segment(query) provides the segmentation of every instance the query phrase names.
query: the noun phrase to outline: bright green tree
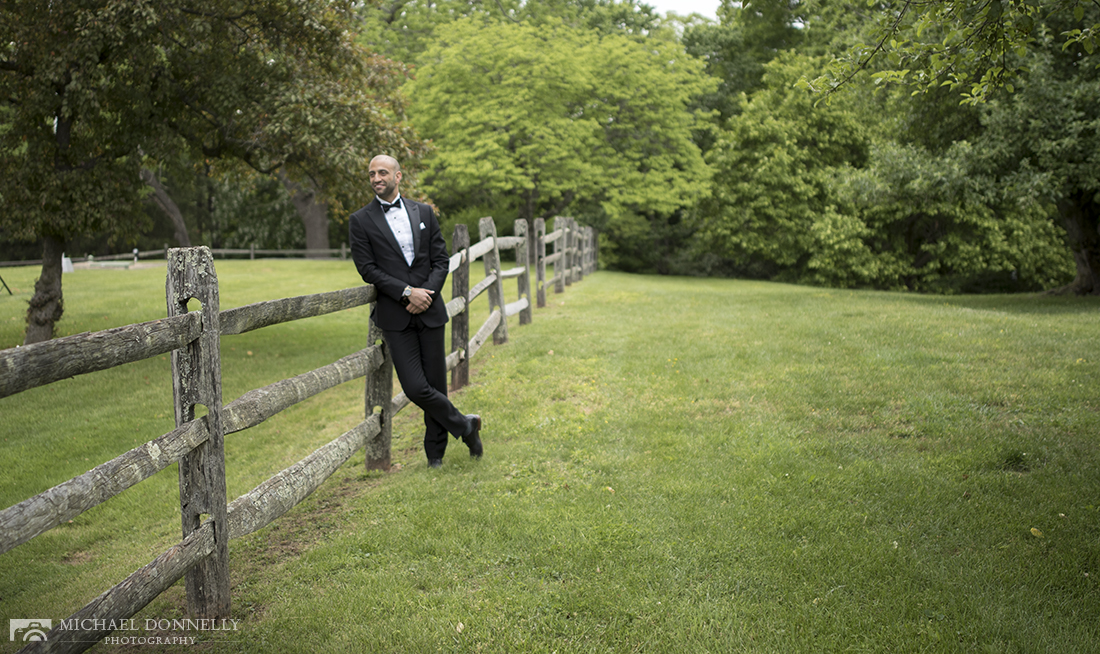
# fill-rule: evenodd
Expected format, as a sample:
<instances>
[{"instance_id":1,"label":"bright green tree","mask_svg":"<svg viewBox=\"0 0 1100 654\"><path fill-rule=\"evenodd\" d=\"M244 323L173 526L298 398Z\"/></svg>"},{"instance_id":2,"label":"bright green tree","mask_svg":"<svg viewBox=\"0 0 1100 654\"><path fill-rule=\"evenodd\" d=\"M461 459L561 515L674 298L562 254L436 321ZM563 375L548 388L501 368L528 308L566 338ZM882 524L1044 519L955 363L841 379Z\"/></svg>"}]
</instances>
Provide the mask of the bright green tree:
<instances>
[{"instance_id":1,"label":"bright green tree","mask_svg":"<svg viewBox=\"0 0 1100 654\"><path fill-rule=\"evenodd\" d=\"M471 19L486 23L503 23L552 26L565 25L578 29L593 30L602 34L630 34L642 39L661 30L661 19L650 6L636 0L540 0L536 2L520 0L383 0L365 5L360 9L363 30L360 38L371 49L403 62L414 63L437 39L437 30L458 20Z\"/></svg>"},{"instance_id":2,"label":"bright green tree","mask_svg":"<svg viewBox=\"0 0 1100 654\"><path fill-rule=\"evenodd\" d=\"M367 147L382 146L411 160L419 149L400 121L400 106L391 97L403 69L366 53L351 40L352 2L259 0L243 5L232 0L207 0L197 12L193 3L182 0L76 0L61 3L36 0L10 0L0 4L0 101L6 110L0 117L0 196L3 202L0 218L5 234L43 242L43 270L29 307L26 343L48 339L62 314L61 257L67 238L107 230L121 237L142 227L140 198L145 188L139 177L143 162L187 157L196 160L231 159L268 173L286 165L300 177L310 176L330 192L361 187Z\"/></svg>"},{"instance_id":3,"label":"bright green tree","mask_svg":"<svg viewBox=\"0 0 1100 654\"><path fill-rule=\"evenodd\" d=\"M487 24L461 20L441 31L439 40L422 56L417 78L409 84L410 118L421 134L432 139L436 150L428 162L424 186L445 212L461 207L502 208L526 220L568 213L605 231L613 245L615 231L645 222L650 214L668 215L695 202L707 187L708 170L690 136L696 117L686 108L693 97L707 90L709 81L701 72L702 65L670 41L643 42L615 34L602 35L561 26L552 29L507 23Z\"/></svg>"}]
</instances>

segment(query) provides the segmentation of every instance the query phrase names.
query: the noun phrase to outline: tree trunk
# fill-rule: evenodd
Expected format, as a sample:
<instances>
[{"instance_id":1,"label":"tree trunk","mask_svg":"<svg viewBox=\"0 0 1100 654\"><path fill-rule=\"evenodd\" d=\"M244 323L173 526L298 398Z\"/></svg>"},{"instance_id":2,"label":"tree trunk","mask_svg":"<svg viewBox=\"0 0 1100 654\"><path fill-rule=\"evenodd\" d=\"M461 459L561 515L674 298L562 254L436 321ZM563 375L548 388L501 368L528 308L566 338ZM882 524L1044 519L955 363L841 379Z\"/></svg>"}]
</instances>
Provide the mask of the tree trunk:
<instances>
[{"instance_id":1,"label":"tree trunk","mask_svg":"<svg viewBox=\"0 0 1100 654\"><path fill-rule=\"evenodd\" d=\"M64 241L60 238L48 234L44 239L42 271L40 277L35 284L35 293L29 302L26 321L27 326L24 345L50 340L53 336L55 324L63 316L62 279L62 260Z\"/></svg>"},{"instance_id":2,"label":"tree trunk","mask_svg":"<svg viewBox=\"0 0 1100 654\"><path fill-rule=\"evenodd\" d=\"M329 222L326 203L318 199L319 195L315 189L301 183L292 180L280 169L278 177L290 194L293 203L303 221L306 233L306 250L329 250ZM312 252L307 254L307 258L326 258L328 253Z\"/></svg>"},{"instance_id":3,"label":"tree trunk","mask_svg":"<svg viewBox=\"0 0 1100 654\"><path fill-rule=\"evenodd\" d=\"M1077 271L1076 279L1067 286L1056 290L1055 293L1063 293L1072 292L1077 295L1100 295L1100 206L1082 193L1078 193L1073 196L1065 199L1058 203L1058 209L1067 233L1067 241L1075 260Z\"/></svg>"},{"instance_id":4,"label":"tree trunk","mask_svg":"<svg viewBox=\"0 0 1100 654\"><path fill-rule=\"evenodd\" d=\"M180 210L178 206L169 195L163 185L151 170L142 168L141 173L141 180L154 189L153 200L170 219L175 227L175 238L179 247L191 247L188 231Z\"/></svg>"}]
</instances>

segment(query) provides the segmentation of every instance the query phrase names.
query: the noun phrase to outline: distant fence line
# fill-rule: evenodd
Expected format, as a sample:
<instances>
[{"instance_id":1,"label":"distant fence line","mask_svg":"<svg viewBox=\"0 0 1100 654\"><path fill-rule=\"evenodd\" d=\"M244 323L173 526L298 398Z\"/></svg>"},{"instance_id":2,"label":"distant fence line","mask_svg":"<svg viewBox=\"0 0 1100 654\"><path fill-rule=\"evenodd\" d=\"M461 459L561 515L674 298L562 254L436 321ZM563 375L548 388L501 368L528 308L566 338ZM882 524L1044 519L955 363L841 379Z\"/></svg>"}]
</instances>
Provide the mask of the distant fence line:
<instances>
[{"instance_id":1,"label":"distant fence line","mask_svg":"<svg viewBox=\"0 0 1100 654\"><path fill-rule=\"evenodd\" d=\"M253 246L249 248L208 248L214 257L247 256L251 259L258 257L291 257L328 258L337 256L341 259L347 259L350 254L350 249L345 243L339 248L315 249L258 249ZM144 259L167 259L167 254L172 248L166 244L164 248L149 250L135 249L128 253L101 255L88 255L76 257L66 257L73 263L117 262L129 261L135 264ZM13 261L0 262L0 267L39 266L44 262L40 259L33 260Z\"/></svg>"},{"instance_id":2,"label":"distant fence line","mask_svg":"<svg viewBox=\"0 0 1100 654\"><path fill-rule=\"evenodd\" d=\"M176 429L0 512L0 555L77 516L178 461L182 540L50 630L46 640L30 643L19 652L81 652L112 632L106 626L131 617L183 576L189 612L195 618L228 618L230 611L228 542L267 526L304 499L360 448L368 470L390 468L393 416L410 403L402 393L392 397L393 362L378 327L370 323L368 347L315 370L256 389L222 406L220 336L239 334L267 326L367 305L377 300L377 290L371 285L312 295L279 299L221 311L212 251L204 246L168 250L166 287L168 318L0 351L0 398L63 379L171 352ZM554 218L554 230L547 234L544 220L535 220L535 262L528 262L527 222L515 221L515 237L497 237L494 220L485 217L479 224L480 241L471 245L466 225L457 225L453 234L452 299L445 305L452 320L452 351L446 356L454 390L468 384L469 362L491 334L496 345L508 340L508 318L519 314L521 325L532 322L531 267L536 269L536 305L544 306L547 285L557 293L597 269L596 233L568 218ZM366 379L365 421L230 503L226 496L224 436L259 424L292 405L359 376ZM471 338L468 305L487 291L490 315ZM469 264L482 258L487 276L470 290ZM502 281L516 278L519 299L505 304ZM505 271L500 266L500 249L514 249L517 265ZM207 406L208 414L196 419L195 406ZM187 310L192 298L202 303L199 311ZM554 265L554 277L545 279L547 265ZM61 628L77 624L81 631Z\"/></svg>"},{"instance_id":3,"label":"distant fence line","mask_svg":"<svg viewBox=\"0 0 1100 654\"><path fill-rule=\"evenodd\" d=\"M247 256L250 260L259 257L292 257L325 258L337 257L344 261L350 257L350 249L345 242L338 248L312 249L261 249L254 246L247 248L209 248L214 257L240 257ZM136 248L130 252L97 256L89 255L67 258L73 263L118 262L129 261L135 264L144 259L166 259L171 248L166 244L163 248L151 250L140 250ZM12 261L0 261L0 267L39 266L44 262L40 259L34 260ZM583 252L580 256L587 257L587 248L591 247L593 254L597 246L594 240L591 246L583 242L576 246Z\"/></svg>"}]
</instances>

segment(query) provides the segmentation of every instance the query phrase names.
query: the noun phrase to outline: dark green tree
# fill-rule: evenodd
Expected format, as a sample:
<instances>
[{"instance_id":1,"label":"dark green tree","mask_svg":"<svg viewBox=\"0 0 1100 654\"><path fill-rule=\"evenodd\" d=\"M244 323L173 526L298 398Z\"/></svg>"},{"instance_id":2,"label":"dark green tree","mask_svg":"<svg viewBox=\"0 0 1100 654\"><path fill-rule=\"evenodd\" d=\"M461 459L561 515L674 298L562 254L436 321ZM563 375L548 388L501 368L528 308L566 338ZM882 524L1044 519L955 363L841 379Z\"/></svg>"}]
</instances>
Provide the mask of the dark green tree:
<instances>
[{"instance_id":1,"label":"dark green tree","mask_svg":"<svg viewBox=\"0 0 1100 654\"><path fill-rule=\"evenodd\" d=\"M927 112L906 114L917 121L905 127L929 126L925 136L911 140L942 151L953 141L965 139L975 146L974 173L986 175L1001 188L1024 188L1029 197L1052 208L1049 214L1064 231L1077 268L1076 278L1064 290L1082 294L1100 294L1100 204L1095 200L1100 178L1094 155L1100 148L1097 133L1097 108L1100 104L1097 76L1100 54L1095 51L1100 5L1074 0L1006 0L1002 2L944 0L928 4L905 2L881 7L878 28L869 44L852 50L844 63L806 85L822 89L834 89L850 82L861 69L873 67L872 77L883 86L901 83L939 99L938 103L922 101L908 105ZM950 96L936 87L951 89L955 97L974 108L960 112L947 109ZM906 128L899 133L913 137L914 131Z\"/></svg>"},{"instance_id":2,"label":"dark green tree","mask_svg":"<svg viewBox=\"0 0 1100 654\"><path fill-rule=\"evenodd\" d=\"M875 9L875 29L864 33L869 39L850 48L827 73L810 83L817 90L833 90L869 67L881 67L876 75L883 79L906 82L922 89L945 85L955 88L969 102L982 102L1003 87L1012 90L1018 75L1028 70L1028 47L1038 40L1049 40L1053 46L1091 55L1096 51L1100 27L1100 6L1093 0L888 0L867 5Z\"/></svg>"},{"instance_id":3,"label":"dark green tree","mask_svg":"<svg viewBox=\"0 0 1100 654\"><path fill-rule=\"evenodd\" d=\"M1001 185L1025 188L1031 196L1047 203L1055 209L1049 214L1064 231L1077 268L1074 280L1062 290L1079 294L1100 295L1100 53L1089 55L1078 45L1062 50L1054 30L1039 32L1028 58L1028 72L1017 83L1016 92L983 107L983 135L974 141L981 154L981 168Z\"/></svg>"},{"instance_id":4,"label":"dark green tree","mask_svg":"<svg viewBox=\"0 0 1100 654\"><path fill-rule=\"evenodd\" d=\"M723 122L739 111L741 94L750 95L763 86L764 66L780 54L798 48L803 40L803 32L800 28L799 10L804 6L796 0L758 0L745 4L724 0L719 9L719 24L710 23L693 26L685 31L682 40L687 52L706 62L706 73L720 80L718 87L701 99L701 106L718 112L719 121Z\"/></svg>"},{"instance_id":5,"label":"dark green tree","mask_svg":"<svg viewBox=\"0 0 1100 654\"><path fill-rule=\"evenodd\" d=\"M844 168L837 171L833 188L837 210L816 220L811 229L813 243L807 279L834 286L865 286L888 289L942 292L975 292L1037 290L1061 283L1073 272L1059 231L1049 219L1050 206L1021 183L996 178L983 170L981 150L963 140L938 154L921 147L880 141L873 149L867 166L861 169Z\"/></svg>"},{"instance_id":6,"label":"dark green tree","mask_svg":"<svg viewBox=\"0 0 1100 654\"><path fill-rule=\"evenodd\" d=\"M231 159L268 173L286 165L300 177L311 176L323 188L357 193L366 163L365 147L383 147L412 160L420 152L416 140L400 122L401 108L392 93L404 69L369 55L350 40L351 1L304 0L300 2L208 0L199 11L185 0L77 0L61 3L36 0L8 0L0 4L0 151L0 229L14 238L42 241L43 269L28 311L27 344L49 338L62 314L61 255L68 238L105 231L122 238L143 226L141 168L152 161L188 158L196 161Z\"/></svg>"}]
</instances>

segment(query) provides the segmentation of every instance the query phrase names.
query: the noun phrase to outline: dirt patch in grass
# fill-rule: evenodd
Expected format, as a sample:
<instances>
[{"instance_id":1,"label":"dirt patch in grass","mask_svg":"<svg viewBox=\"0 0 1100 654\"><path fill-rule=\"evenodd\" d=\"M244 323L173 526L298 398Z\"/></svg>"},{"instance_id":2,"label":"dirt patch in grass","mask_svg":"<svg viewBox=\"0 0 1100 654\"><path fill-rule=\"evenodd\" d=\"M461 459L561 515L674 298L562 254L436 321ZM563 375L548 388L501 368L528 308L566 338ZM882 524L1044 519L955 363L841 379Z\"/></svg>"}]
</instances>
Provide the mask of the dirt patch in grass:
<instances>
[{"instance_id":1,"label":"dirt patch in grass","mask_svg":"<svg viewBox=\"0 0 1100 654\"><path fill-rule=\"evenodd\" d=\"M272 565L280 565L299 556L311 547L325 539L327 533L337 529L342 525L348 503L374 488L381 482L381 477L349 476L345 473L337 482L330 477L312 496L265 528L247 538L252 539L246 551L240 553L231 564L234 579L248 579L261 573L262 569ZM390 472L401 469L396 465Z\"/></svg>"},{"instance_id":2,"label":"dirt patch in grass","mask_svg":"<svg viewBox=\"0 0 1100 654\"><path fill-rule=\"evenodd\" d=\"M62 563L66 565L81 565L93 561L96 557L94 553L86 551L69 552L62 560Z\"/></svg>"}]
</instances>

